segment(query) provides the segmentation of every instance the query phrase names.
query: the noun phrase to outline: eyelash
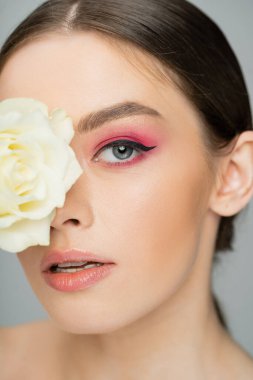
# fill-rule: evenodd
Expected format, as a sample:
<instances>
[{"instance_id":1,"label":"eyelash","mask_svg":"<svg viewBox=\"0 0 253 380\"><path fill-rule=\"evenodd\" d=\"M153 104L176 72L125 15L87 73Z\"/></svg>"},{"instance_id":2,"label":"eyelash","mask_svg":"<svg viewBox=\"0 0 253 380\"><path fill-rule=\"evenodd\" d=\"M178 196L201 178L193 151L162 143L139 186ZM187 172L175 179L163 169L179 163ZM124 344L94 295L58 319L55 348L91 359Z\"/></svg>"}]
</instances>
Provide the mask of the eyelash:
<instances>
[{"instance_id":1,"label":"eyelash","mask_svg":"<svg viewBox=\"0 0 253 380\"><path fill-rule=\"evenodd\" d=\"M102 152L107 150L111 148L124 146L124 147L133 149L133 151L136 150L134 151L141 153L132 159L126 161L122 160L119 161L114 163L110 163L109 165L114 166L120 166L128 164L132 164L138 159L145 155L146 154L141 152L147 152L152 149L156 147L157 146L146 146L142 144L133 141L127 140L117 140L107 145L106 145L100 149L99 150L95 155L94 157L94 161L100 161L98 157L98 155ZM130 156L131 157L132 153Z\"/></svg>"}]
</instances>

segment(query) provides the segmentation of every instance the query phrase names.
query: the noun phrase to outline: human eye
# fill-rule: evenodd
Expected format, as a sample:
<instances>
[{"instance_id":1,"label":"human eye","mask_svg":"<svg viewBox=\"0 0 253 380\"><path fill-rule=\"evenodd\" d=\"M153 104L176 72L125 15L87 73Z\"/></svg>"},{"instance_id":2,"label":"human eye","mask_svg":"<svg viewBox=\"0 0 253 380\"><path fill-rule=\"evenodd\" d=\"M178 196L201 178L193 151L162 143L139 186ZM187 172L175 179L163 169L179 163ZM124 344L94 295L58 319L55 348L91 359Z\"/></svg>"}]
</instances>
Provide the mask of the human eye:
<instances>
[{"instance_id":1,"label":"human eye","mask_svg":"<svg viewBox=\"0 0 253 380\"><path fill-rule=\"evenodd\" d=\"M95 162L110 163L108 164L114 166L119 165L123 165L132 164L138 160L144 157L147 152L156 147L154 146L146 146L140 143L133 141L129 140L121 139L108 144L103 147L95 154L94 159Z\"/></svg>"}]
</instances>

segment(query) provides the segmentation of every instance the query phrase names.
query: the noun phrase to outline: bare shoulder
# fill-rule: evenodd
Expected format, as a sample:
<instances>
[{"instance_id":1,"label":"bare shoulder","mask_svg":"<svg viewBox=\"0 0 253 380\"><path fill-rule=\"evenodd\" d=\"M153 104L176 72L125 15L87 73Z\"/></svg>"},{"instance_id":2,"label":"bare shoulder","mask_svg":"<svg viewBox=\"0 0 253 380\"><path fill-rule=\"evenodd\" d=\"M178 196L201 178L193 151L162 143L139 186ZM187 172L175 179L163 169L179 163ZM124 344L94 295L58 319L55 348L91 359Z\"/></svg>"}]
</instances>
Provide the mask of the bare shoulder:
<instances>
[{"instance_id":1,"label":"bare shoulder","mask_svg":"<svg viewBox=\"0 0 253 380\"><path fill-rule=\"evenodd\" d=\"M53 324L49 321L37 321L39 322L26 323L15 326L9 327L2 327L0 330L0 341L1 353L3 348L5 353L9 351L13 353L18 352L20 349L40 347L40 343L42 346L53 333L54 337L58 331L53 327Z\"/></svg>"},{"instance_id":2,"label":"bare shoulder","mask_svg":"<svg viewBox=\"0 0 253 380\"><path fill-rule=\"evenodd\" d=\"M32 377L33 368L39 368L41 365L41 359L44 358L45 368L51 366L55 351L54 348L60 338L59 330L55 329L50 321L38 321L40 322L27 323L12 327L5 327L0 329L0 378L4 380L13 380L20 379L21 374L28 378Z\"/></svg>"}]
</instances>

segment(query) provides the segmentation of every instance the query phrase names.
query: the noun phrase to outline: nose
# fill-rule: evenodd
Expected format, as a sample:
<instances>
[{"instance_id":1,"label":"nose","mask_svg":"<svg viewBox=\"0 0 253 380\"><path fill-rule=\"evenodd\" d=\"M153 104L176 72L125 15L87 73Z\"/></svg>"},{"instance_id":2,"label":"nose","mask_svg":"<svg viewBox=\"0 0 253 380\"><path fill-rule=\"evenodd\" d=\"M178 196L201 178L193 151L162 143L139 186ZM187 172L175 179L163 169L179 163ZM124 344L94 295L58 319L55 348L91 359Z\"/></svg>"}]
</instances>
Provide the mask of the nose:
<instances>
[{"instance_id":1,"label":"nose","mask_svg":"<svg viewBox=\"0 0 253 380\"><path fill-rule=\"evenodd\" d=\"M84 173L78 180L71 188L66 195L65 202L62 208L57 208L55 216L51 224L52 228L59 231L68 229L73 228L87 228L92 224L93 218L91 206L89 201L89 197L87 185L85 182Z\"/></svg>"}]
</instances>

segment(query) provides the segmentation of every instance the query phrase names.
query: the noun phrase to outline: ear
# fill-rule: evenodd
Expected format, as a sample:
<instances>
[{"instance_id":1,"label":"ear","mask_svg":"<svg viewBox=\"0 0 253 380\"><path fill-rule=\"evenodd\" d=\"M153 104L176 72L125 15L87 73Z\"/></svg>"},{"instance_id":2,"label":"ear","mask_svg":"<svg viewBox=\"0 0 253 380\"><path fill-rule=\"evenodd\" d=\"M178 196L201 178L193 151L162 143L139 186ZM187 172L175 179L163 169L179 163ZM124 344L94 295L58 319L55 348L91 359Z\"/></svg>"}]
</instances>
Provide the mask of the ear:
<instances>
[{"instance_id":1,"label":"ear","mask_svg":"<svg viewBox=\"0 0 253 380\"><path fill-rule=\"evenodd\" d=\"M221 157L218 166L218 173L216 183L210 197L209 207L212 211L221 216L231 216L237 214L240 210L244 208L249 201L253 193L253 130L249 131L246 131L240 134L232 151L228 155Z\"/></svg>"}]
</instances>

